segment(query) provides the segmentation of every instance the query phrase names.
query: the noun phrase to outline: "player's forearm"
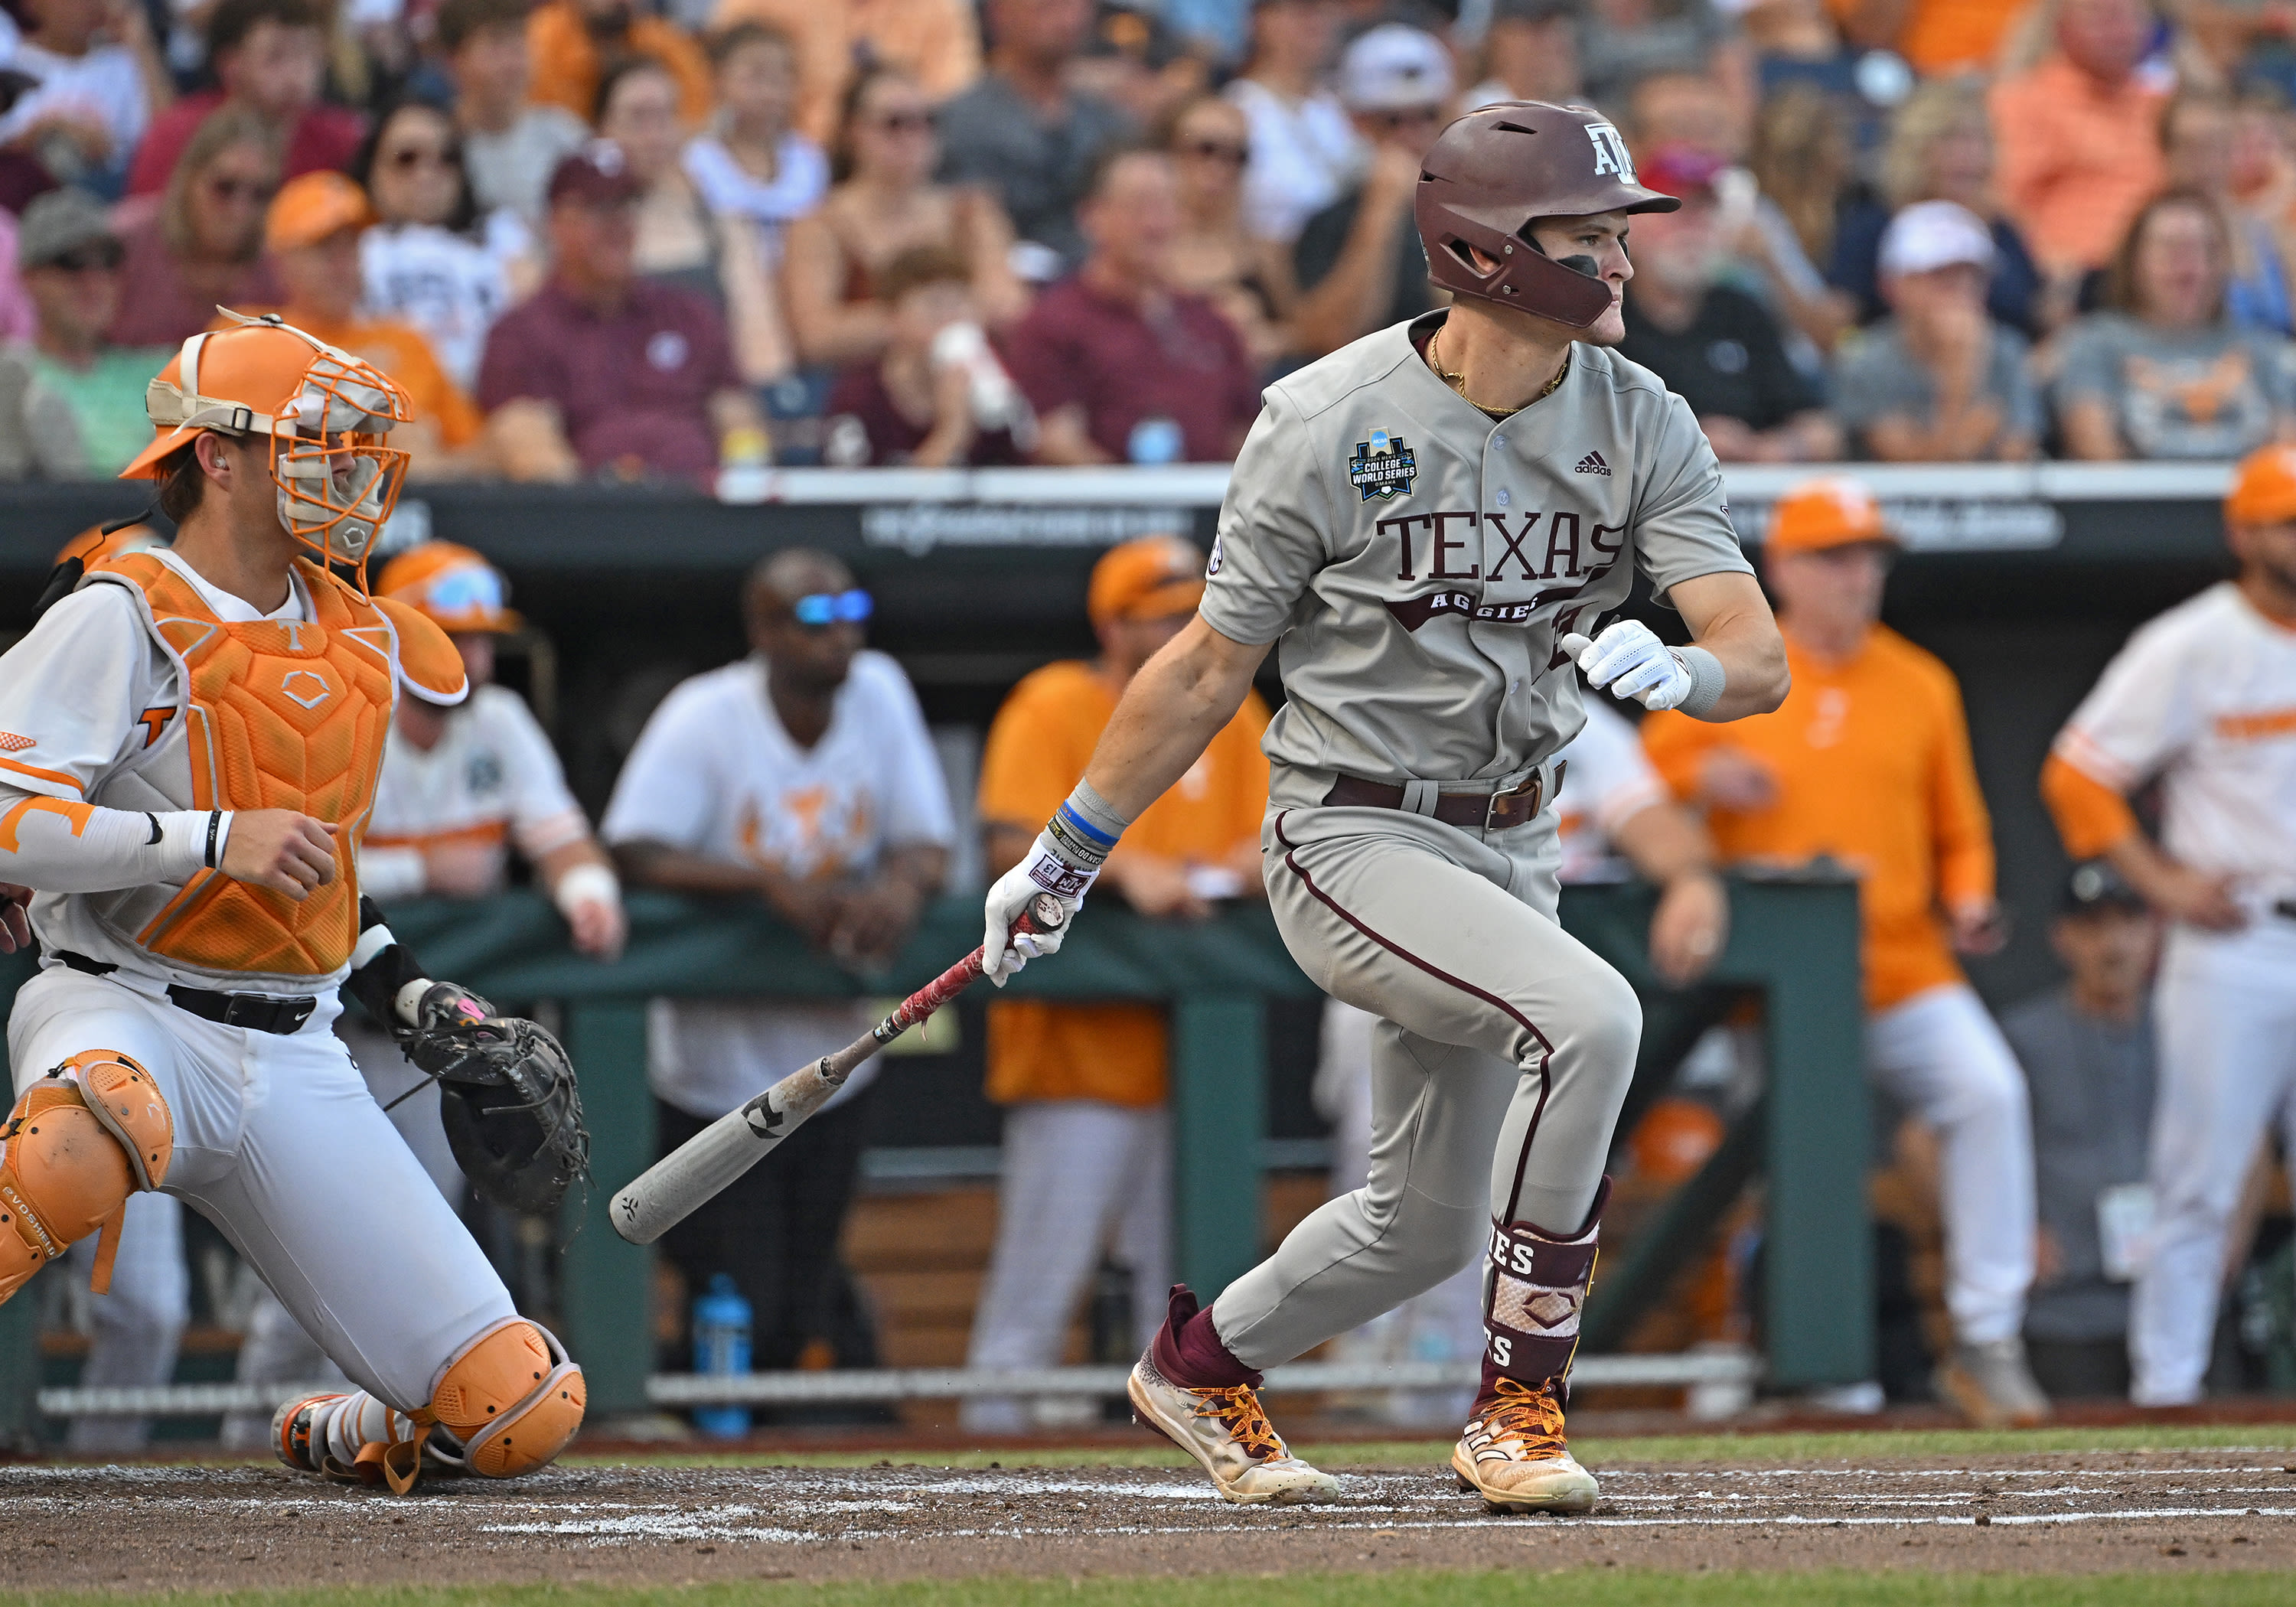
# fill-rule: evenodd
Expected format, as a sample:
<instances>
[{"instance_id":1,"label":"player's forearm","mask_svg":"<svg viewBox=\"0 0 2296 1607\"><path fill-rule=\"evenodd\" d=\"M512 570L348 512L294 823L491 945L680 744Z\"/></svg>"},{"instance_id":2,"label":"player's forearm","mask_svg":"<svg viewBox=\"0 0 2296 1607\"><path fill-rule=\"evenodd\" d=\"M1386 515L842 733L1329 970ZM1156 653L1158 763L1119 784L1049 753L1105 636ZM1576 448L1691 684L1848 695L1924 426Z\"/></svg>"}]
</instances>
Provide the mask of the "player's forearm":
<instances>
[{"instance_id":1,"label":"player's forearm","mask_svg":"<svg viewBox=\"0 0 2296 1607\"><path fill-rule=\"evenodd\" d=\"M1758 583L1750 575L1721 571L1677 583L1671 590L1671 599L1693 633L1693 644L1713 656L1724 670L1724 688L1713 706L1702 717L1710 722L1723 722L1775 710L1784 701L1791 684L1783 638Z\"/></svg>"},{"instance_id":2,"label":"player's forearm","mask_svg":"<svg viewBox=\"0 0 2296 1607\"><path fill-rule=\"evenodd\" d=\"M1128 820L1136 818L1184 775L1214 738L1235 716L1270 645L1237 644L1197 619L1135 675L1099 742L1086 771L1086 782Z\"/></svg>"},{"instance_id":3,"label":"player's forearm","mask_svg":"<svg viewBox=\"0 0 2296 1607\"><path fill-rule=\"evenodd\" d=\"M198 870L220 865L231 819L229 812L201 810L152 813L119 810L0 787L0 881L52 893L86 894L184 881Z\"/></svg>"}]
</instances>

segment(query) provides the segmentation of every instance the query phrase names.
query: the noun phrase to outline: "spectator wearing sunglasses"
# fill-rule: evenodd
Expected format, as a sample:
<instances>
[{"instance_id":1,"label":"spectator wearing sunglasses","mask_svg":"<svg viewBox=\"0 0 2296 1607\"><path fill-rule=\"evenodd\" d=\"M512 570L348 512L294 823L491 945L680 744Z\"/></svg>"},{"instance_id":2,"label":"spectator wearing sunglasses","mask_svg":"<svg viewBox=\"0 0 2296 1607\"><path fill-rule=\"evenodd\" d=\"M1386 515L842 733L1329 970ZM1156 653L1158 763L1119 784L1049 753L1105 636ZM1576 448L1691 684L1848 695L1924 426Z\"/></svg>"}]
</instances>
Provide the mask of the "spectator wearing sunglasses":
<instances>
[{"instance_id":1,"label":"spectator wearing sunglasses","mask_svg":"<svg viewBox=\"0 0 2296 1607\"><path fill-rule=\"evenodd\" d=\"M875 975L902 949L945 877L955 824L946 783L912 688L894 660L863 646L871 601L842 563L822 553L789 548L753 569L742 598L751 656L683 682L650 717L618 781L601 830L627 883L764 906L841 967ZM752 1305L752 1358L760 1370L790 1369L808 1349L825 1348L835 1367L875 1365L874 1341L836 1252L866 1126L874 1064L859 1069L826 1108L785 1141L771 1165L754 1168L666 1234L660 1247L693 1290L728 1273ZM788 1073L863 1035L872 1020L862 1001L804 1003L757 998L657 1000L649 1069L664 1154Z\"/></svg>"},{"instance_id":2,"label":"spectator wearing sunglasses","mask_svg":"<svg viewBox=\"0 0 2296 1607\"><path fill-rule=\"evenodd\" d=\"M265 213L280 184L278 142L268 123L244 110L226 109L210 113L184 147L158 212L120 232L125 253L119 305L109 337L118 346L172 348L209 325L218 306L275 305L282 296L281 284L262 255Z\"/></svg>"},{"instance_id":3,"label":"spectator wearing sunglasses","mask_svg":"<svg viewBox=\"0 0 2296 1607\"><path fill-rule=\"evenodd\" d=\"M375 220L360 238L361 297L366 313L410 326L422 333L455 385L467 392L475 386L487 332L513 299L513 270L531 275L530 239L523 224L507 211L482 217L463 161L461 140L452 119L442 109L422 101L406 101L383 112L352 169L352 178L366 189Z\"/></svg>"},{"instance_id":4,"label":"spectator wearing sunglasses","mask_svg":"<svg viewBox=\"0 0 2296 1607\"><path fill-rule=\"evenodd\" d=\"M1182 221L1168 258L1173 288L1210 300L1234 326L1256 369L1264 373L1291 352L1292 341L1286 322L1295 299L1288 250L1275 241L1256 237L1247 225L1244 201L1252 155L1246 114L1236 103L1216 95L1203 95L1182 106L1169 120L1162 144L1175 160Z\"/></svg>"},{"instance_id":5,"label":"spectator wearing sunglasses","mask_svg":"<svg viewBox=\"0 0 2296 1607\"><path fill-rule=\"evenodd\" d=\"M892 310L883 295L885 275L891 262L912 250L932 248L953 251L966 262L977 314L990 329L1003 328L1026 310L1029 291L1012 268L1013 227L1000 203L983 187L935 183L940 152L930 101L917 81L900 72L879 68L854 80L832 154L834 186L819 209L791 223L786 237L783 289L793 340L803 362L848 365L882 357L892 335Z\"/></svg>"},{"instance_id":6,"label":"spectator wearing sunglasses","mask_svg":"<svg viewBox=\"0 0 2296 1607\"><path fill-rule=\"evenodd\" d=\"M135 153L127 184L131 195L157 193L168 186L180 157L205 119L220 109L248 114L265 126L282 151L283 179L314 171L345 169L365 132L363 117L340 107L323 104L320 98L325 73L324 30L331 12L316 0L217 0L208 23L209 60L220 88L185 96L155 119Z\"/></svg>"},{"instance_id":7,"label":"spectator wearing sunglasses","mask_svg":"<svg viewBox=\"0 0 2296 1607\"><path fill-rule=\"evenodd\" d=\"M18 235L18 268L38 318L32 340L0 348L0 480L105 478L115 474L150 441L150 427L143 403L145 386L168 355L164 350L114 347L105 337L119 303L125 247L109 225L103 204L84 191L64 188L39 197L26 209Z\"/></svg>"},{"instance_id":8,"label":"spectator wearing sunglasses","mask_svg":"<svg viewBox=\"0 0 2296 1607\"><path fill-rule=\"evenodd\" d=\"M538 230L545 212L545 192L557 163L581 147L590 135L586 121L562 105L537 104L531 96L533 65L527 34L527 0L444 0L436 12L437 39L454 92L453 112L462 133L464 167L479 207L486 214L505 209Z\"/></svg>"},{"instance_id":9,"label":"spectator wearing sunglasses","mask_svg":"<svg viewBox=\"0 0 2296 1607\"><path fill-rule=\"evenodd\" d=\"M116 196L126 177L128 162L156 108L165 108L174 98L174 87L151 35L148 14L141 4L117 4L112 0L29 0L31 26L7 64L38 81L0 118L0 143L32 152L60 178Z\"/></svg>"},{"instance_id":10,"label":"spectator wearing sunglasses","mask_svg":"<svg viewBox=\"0 0 2296 1607\"><path fill-rule=\"evenodd\" d=\"M1383 24L1358 36L1341 58L1338 92L1371 153L1360 183L1307 221L1293 249L1293 266L1301 297L1293 325L1302 353L1323 356L1373 331L1413 318L1434 307L1425 255L1413 216L1421 161L1449 115L1454 86L1450 55L1435 36L1404 24Z\"/></svg>"}]
</instances>

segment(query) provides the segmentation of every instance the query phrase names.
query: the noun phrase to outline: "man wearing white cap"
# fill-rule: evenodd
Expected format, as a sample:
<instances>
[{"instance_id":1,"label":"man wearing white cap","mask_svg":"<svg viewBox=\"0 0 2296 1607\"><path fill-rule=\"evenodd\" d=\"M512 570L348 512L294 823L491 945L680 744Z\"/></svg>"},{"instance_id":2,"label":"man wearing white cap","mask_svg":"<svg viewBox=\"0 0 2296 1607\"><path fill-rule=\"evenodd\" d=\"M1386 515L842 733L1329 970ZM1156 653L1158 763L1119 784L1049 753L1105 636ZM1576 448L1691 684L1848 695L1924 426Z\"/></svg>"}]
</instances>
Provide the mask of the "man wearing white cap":
<instances>
[{"instance_id":1,"label":"man wearing white cap","mask_svg":"<svg viewBox=\"0 0 2296 1607\"><path fill-rule=\"evenodd\" d=\"M1434 307L1424 251L1413 215L1422 160L1448 118L1455 86L1450 53L1432 34L1399 23L1388 23L1362 33L1341 53L1336 91L1371 152L1360 183L1307 221L1294 247L1293 269L1303 294L1295 322L1304 356L1321 357L1376 329L1414 318Z\"/></svg>"},{"instance_id":2,"label":"man wearing white cap","mask_svg":"<svg viewBox=\"0 0 2296 1607\"><path fill-rule=\"evenodd\" d=\"M1897 213L1883 235L1879 255L1880 285L1893 316L1861 334L1835 358L1833 407L1866 456L1888 461L1937 462L2014 461L2032 457L2044 420L2023 336L1989 318L1985 303L1997 251L1988 228L1974 213L1949 200L1914 203Z\"/></svg>"}]
</instances>

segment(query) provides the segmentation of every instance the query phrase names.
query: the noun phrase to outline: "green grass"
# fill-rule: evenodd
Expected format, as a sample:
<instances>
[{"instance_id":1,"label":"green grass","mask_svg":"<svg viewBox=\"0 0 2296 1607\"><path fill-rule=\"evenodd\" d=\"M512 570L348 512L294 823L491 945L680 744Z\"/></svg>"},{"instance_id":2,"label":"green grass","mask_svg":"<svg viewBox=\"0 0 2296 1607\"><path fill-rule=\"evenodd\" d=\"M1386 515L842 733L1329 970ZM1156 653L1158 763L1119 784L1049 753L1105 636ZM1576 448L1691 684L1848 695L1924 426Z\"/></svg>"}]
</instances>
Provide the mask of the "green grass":
<instances>
[{"instance_id":1,"label":"green grass","mask_svg":"<svg viewBox=\"0 0 2296 1607\"><path fill-rule=\"evenodd\" d=\"M1822 1433L1726 1434L1575 1439L1573 1451L1591 1467L1689 1462L1807 1465L1898 1459L2253 1447L2273 1456L2296 1452L2296 1424L2173 1425L2025 1430L1856 1431ZM1193 1464L1175 1448L1151 1442L1144 1436L1137 1447L1062 1447L970 1452L709 1453L667 1447L658 1453L594 1458L575 1455L563 1459L572 1465L762 1466L866 1467L886 1461L897 1465L981 1469L995 1464L1006 1467L1186 1467ZM1292 1448L1312 1462L1332 1467L1437 1465L1447 1460L1453 1442L1447 1439L1374 1442L1300 1443Z\"/></svg>"},{"instance_id":2,"label":"green grass","mask_svg":"<svg viewBox=\"0 0 2296 1607\"><path fill-rule=\"evenodd\" d=\"M2056 1576L1849 1572L1659 1572L1628 1569L1462 1573L1420 1570L1358 1575L1205 1576L1188 1578L988 1578L881 1585L741 1582L656 1588L587 1586L414 1587L119 1595L44 1592L0 1594L11 1607L127 1607L127 1603L165 1603L171 1607L2279 1607L2290 1598L2287 1577L2270 1573Z\"/></svg>"}]
</instances>

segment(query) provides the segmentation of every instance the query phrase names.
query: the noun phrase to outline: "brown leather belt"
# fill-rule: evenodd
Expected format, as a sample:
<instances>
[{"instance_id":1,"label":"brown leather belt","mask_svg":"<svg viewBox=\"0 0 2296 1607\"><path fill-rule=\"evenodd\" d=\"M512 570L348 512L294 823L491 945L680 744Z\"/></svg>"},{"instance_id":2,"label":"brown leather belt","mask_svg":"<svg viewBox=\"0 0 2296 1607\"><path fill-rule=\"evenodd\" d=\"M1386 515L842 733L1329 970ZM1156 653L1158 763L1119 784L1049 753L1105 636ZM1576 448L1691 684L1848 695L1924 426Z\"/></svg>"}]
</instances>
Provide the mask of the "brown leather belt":
<instances>
[{"instance_id":1,"label":"brown leather belt","mask_svg":"<svg viewBox=\"0 0 2296 1607\"><path fill-rule=\"evenodd\" d=\"M1488 792L1439 791L1428 814L1434 819L1467 830L1497 830L1522 824L1535 817L1546 799L1546 768L1542 766L1512 788ZM1405 786L1340 775L1322 801L1327 807L1359 807L1408 810ZM1558 761L1553 766L1554 787L1559 790L1568 761Z\"/></svg>"}]
</instances>

